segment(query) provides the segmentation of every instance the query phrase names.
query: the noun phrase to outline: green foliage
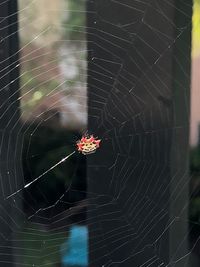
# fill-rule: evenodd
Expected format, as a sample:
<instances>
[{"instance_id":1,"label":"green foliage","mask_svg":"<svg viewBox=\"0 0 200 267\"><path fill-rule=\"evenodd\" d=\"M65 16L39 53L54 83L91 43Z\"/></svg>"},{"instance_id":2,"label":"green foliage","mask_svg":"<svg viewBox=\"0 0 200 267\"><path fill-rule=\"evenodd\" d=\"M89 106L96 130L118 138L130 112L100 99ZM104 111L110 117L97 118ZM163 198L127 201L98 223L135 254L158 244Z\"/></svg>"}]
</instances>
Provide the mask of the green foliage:
<instances>
[{"instance_id":1,"label":"green foliage","mask_svg":"<svg viewBox=\"0 0 200 267\"><path fill-rule=\"evenodd\" d=\"M192 47L193 47L192 51L192 55L195 57L199 55L200 53L200 0L194 0L193 11L193 15L192 22L193 26L192 35Z\"/></svg>"},{"instance_id":2,"label":"green foliage","mask_svg":"<svg viewBox=\"0 0 200 267\"><path fill-rule=\"evenodd\" d=\"M64 33L68 39L73 40L80 40L85 39L85 32L84 34L86 20L85 16L85 8L86 2L83 0L65 0L68 8L70 10L69 15L69 17L64 21L65 29L65 33Z\"/></svg>"},{"instance_id":3,"label":"green foliage","mask_svg":"<svg viewBox=\"0 0 200 267\"><path fill-rule=\"evenodd\" d=\"M41 82L31 70L34 66L27 66L27 69L29 69L29 71L24 71L22 76L21 77L20 81L21 85L21 95L25 95L25 96L21 101L22 109L26 115L27 117L32 110L41 100L44 97L49 93L53 91L59 84L59 81L55 79L50 79L43 82ZM38 98L34 97L36 92L40 92L41 94L41 98Z\"/></svg>"}]
</instances>

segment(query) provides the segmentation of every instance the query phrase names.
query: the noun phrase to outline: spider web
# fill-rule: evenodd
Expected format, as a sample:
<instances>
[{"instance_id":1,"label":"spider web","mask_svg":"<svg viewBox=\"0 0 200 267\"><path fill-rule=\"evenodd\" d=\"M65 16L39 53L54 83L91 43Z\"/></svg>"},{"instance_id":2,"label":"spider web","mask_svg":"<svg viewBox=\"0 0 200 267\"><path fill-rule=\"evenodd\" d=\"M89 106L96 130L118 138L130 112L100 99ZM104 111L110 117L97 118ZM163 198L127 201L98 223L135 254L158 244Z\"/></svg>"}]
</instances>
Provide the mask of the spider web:
<instances>
[{"instance_id":1,"label":"spider web","mask_svg":"<svg viewBox=\"0 0 200 267\"><path fill-rule=\"evenodd\" d=\"M90 228L90 246L91 266L136 266L140 267L159 266L188 266L188 261L198 246L199 237L187 248L189 233L187 226L190 222L187 215L189 201L187 197L189 176L187 158L180 156L188 153L188 125L190 112L188 86L189 77L188 66L190 59L187 53L189 44L185 44L179 49L175 48L191 28L190 15L191 3L180 1L182 5L177 7L173 1L140 1L88 1L88 10L84 1L79 0L80 9L69 9L69 1L59 0L53 1L35 0L28 3L20 0L18 13L19 25L18 32L21 38L20 54L20 87L10 95L3 91L1 105L3 109L0 119L5 120L4 115L12 110L13 114L1 131L1 152L6 151L1 158L1 228L0 261L3 267L9 265L13 260L16 266L59 266L61 255L67 250L63 245L68 237L70 227L75 223L82 224ZM85 157L76 151L76 142L84 133L93 134L102 140L102 145L98 151L87 158L88 174L85 174ZM176 50L173 60L178 68L176 77L171 81L172 64L165 60ZM175 24L169 14L172 8L185 19ZM19 66L17 62L4 66L12 74ZM20 100L20 119L13 121L18 112L14 108ZM47 141L41 138L42 133L46 133L49 139L46 152L43 150ZM53 144L66 135L66 141L59 142L59 151ZM150 11L159 19L160 25L149 17ZM12 79L4 85L4 89L17 81ZM79 24L79 18L84 24L88 16L88 27ZM4 42L13 36L8 33L2 41ZM171 82L178 93L171 92ZM1 23L10 17L6 16L1 19ZM125 18L117 14L126 12ZM89 86L89 101L87 97L87 86ZM5 0L1 5L6 5L10 0ZM42 147L38 150L34 148L38 144ZM86 219L86 207L89 211L89 215ZM112 16L107 11L112 8ZM61 179L66 172L66 180ZM86 176L89 185L86 189ZM86 34L90 40L87 45ZM177 101L171 101L172 95Z\"/></svg>"}]
</instances>

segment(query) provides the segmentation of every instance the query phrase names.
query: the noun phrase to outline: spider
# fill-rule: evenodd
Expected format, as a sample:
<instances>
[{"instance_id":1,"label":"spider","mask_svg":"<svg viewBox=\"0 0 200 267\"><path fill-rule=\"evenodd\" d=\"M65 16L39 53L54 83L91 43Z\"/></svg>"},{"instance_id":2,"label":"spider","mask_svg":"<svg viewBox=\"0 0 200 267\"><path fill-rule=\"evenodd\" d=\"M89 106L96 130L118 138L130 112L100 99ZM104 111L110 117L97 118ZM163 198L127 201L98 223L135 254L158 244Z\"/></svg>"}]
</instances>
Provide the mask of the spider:
<instances>
[{"instance_id":1,"label":"spider","mask_svg":"<svg viewBox=\"0 0 200 267\"><path fill-rule=\"evenodd\" d=\"M99 148L101 140L96 138L92 135L88 136L84 136L80 139L82 140L77 141L77 150L83 154L86 155L93 153L95 153L97 148Z\"/></svg>"},{"instance_id":2,"label":"spider","mask_svg":"<svg viewBox=\"0 0 200 267\"><path fill-rule=\"evenodd\" d=\"M93 137L93 135L89 135L91 136L83 136L80 140L76 142L77 148L78 151L85 155L92 154L90 153L95 153L97 148L99 148L99 143L100 145L101 140ZM45 171L40 175L30 182L28 184L24 185L24 187L19 189L13 193L7 196L6 199L8 199L13 196L17 194L23 190L23 189L27 188L40 179L56 167L65 161L69 158L74 154L77 152L75 151L72 152L72 153L63 158L58 162L51 167Z\"/></svg>"}]
</instances>

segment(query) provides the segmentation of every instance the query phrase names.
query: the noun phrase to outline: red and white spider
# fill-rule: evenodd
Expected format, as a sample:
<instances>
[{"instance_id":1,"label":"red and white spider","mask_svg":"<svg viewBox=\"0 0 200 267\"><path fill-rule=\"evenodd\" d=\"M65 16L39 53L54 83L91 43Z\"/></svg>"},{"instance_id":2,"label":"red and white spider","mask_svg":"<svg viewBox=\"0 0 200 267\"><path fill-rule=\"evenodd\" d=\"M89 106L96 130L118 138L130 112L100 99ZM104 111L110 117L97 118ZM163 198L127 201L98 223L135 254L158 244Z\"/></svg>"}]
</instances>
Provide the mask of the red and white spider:
<instances>
[{"instance_id":1,"label":"red and white spider","mask_svg":"<svg viewBox=\"0 0 200 267\"><path fill-rule=\"evenodd\" d=\"M101 140L96 138L95 139L93 135L89 135L91 136L84 136L80 139L82 140L77 141L77 150L83 154L85 155L90 154L96 152L97 149L99 148Z\"/></svg>"}]
</instances>

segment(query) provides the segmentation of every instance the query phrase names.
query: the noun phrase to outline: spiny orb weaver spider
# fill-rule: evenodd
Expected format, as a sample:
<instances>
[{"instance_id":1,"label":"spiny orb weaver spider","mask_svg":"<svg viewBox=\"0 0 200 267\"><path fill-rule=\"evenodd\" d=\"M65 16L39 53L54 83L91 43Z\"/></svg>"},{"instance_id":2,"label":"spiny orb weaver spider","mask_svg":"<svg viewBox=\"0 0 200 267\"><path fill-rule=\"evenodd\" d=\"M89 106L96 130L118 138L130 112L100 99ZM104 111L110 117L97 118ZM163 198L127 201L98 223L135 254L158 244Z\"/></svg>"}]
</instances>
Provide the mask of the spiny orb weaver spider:
<instances>
[{"instance_id":1,"label":"spiny orb weaver spider","mask_svg":"<svg viewBox=\"0 0 200 267\"><path fill-rule=\"evenodd\" d=\"M101 140L94 137L92 136L94 135L87 136L89 135L85 135L80 140L76 142L77 148L78 151L85 155L90 154L95 152L98 147L99 149L99 145L101 141ZM7 196L6 199L8 199L13 196L17 194L23 190L23 189L27 188L34 183L40 179L56 167L72 156L75 152L74 150L72 153L63 158L58 162L51 167L45 171L40 175L30 182L23 187L19 189L13 193Z\"/></svg>"},{"instance_id":2,"label":"spiny orb weaver spider","mask_svg":"<svg viewBox=\"0 0 200 267\"><path fill-rule=\"evenodd\" d=\"M93 153L95 153L97 148L99 148L99 143L100 145L101 140L96 138L92 135L88 136L84 136L80 139L82 140L77 141L77 150L83 154L86 155Z\"/></svg>"}]
</instances>

